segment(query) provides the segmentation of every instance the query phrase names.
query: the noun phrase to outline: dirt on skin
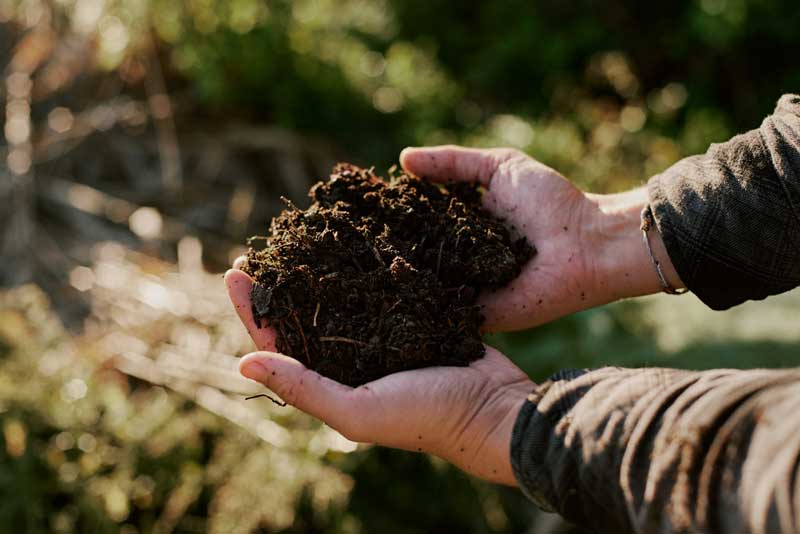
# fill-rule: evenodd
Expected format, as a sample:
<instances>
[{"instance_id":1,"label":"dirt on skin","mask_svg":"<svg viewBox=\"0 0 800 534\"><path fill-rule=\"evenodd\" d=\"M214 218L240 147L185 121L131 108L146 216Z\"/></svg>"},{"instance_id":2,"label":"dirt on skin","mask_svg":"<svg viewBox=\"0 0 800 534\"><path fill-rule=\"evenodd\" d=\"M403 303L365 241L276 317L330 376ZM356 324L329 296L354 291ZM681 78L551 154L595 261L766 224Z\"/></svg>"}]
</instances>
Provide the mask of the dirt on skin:
<instances>
[{"instance_id":1,"label":"dirt on skin","mask_svg":"<svg viewBox=\"0 0 800 534\"><path fill-rule=\"evenodd\" d=\"M368 170L340 162L326 182L319 182L310 189L311 206L303 211L292 204L272 221L269 237L253 237L243 270L255 280L250 296L256 324L276 329L278 351L341 383L356 386L399 371L430 366L452 365L464 366L484 355L479 328L484 319L476 302L479 292L501 288L518 275L524 263L537 252L524 238L514 238L504 224L481 207L482 192L476 184L458 183L440 186L406 174L392 177L388 183Z\"/></svg>"}]
</instances>

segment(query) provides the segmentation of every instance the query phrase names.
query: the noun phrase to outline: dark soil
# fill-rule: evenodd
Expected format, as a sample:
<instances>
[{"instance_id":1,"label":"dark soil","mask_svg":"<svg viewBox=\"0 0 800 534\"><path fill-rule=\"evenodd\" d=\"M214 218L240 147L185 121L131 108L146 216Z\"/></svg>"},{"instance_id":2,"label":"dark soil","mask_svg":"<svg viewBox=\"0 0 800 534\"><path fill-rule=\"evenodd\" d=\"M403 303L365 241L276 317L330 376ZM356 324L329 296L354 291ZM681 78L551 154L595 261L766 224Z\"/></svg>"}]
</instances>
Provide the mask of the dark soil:
<instances>
[{"instance_id":1,"label":"dark soil","mask_svg":"<svg viewBox=\"0 0 800 534\"><path fill-rule=\"evenodd\" d=\"M479 329L483 319L476 301L479 291L501 288L519 274L522 266L536 251L524 238L514 238L504 224L481 208L481 190L473 184L457 183L442 187L407 175L394 176L388 184L370 171L347 164L338 164L327 182L315 184L310 191L311 206L303 211L291 205L272 221L270 237L254 237L243 270L256 280L250 297L256 322L277 330L277 349L322 374L347 385L359 385L398 371L437 365L467 365L484 354ZM264 249L253 247L266 241Z\"/></svg>"}]
</instances>

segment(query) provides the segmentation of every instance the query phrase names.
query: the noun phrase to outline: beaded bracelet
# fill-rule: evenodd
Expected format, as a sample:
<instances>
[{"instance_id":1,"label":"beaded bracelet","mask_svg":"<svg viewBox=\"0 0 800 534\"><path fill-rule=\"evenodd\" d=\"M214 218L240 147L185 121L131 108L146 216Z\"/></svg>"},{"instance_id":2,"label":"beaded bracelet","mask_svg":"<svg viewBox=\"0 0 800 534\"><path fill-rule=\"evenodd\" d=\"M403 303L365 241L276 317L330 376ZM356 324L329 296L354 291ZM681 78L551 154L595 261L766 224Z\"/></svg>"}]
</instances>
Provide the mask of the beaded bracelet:
<instances>
[{"instance_id":1,"label":"beaded bracelet","mask_svg":"<svg viewBox=\"0 0 800 534\"><path fill-rule=\"evenodd\" d=\"M688 292L686 288L676 289L669 283L663 273L660 262L656 259L651 246L648 235L649 230L655 226L654 218L650 206L646 204L641 213L641 224L640 229L642 230L643 240L655 269L660 283L662 287L662 291L669 294L678 295Z\"/></svg>"}]
</instances>

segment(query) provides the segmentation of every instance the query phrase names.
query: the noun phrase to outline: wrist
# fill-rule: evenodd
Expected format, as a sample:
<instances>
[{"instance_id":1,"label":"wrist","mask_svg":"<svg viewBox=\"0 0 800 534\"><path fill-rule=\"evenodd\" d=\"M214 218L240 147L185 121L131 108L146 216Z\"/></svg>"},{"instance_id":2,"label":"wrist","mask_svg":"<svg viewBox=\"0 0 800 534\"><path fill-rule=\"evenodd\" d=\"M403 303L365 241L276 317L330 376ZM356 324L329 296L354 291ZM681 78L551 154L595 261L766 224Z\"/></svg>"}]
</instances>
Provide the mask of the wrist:
<instances>
[{"instance_id":1,"label":"wrist","mask_svg":"<svg viewBox=\"0 0 800 534\"><path fill-rule=\"evenodd\" d=\"M522 404L535 386L534 382L526 379L497 389L490 399L483 403L483 408L471 423L479 431L474 433L472 442L477 445L473 447L459 445L458 449L449 454L447 459L473 475L493 483L516 486L517 482L512 470L510 450L512 431Z\"/></svg>"},{"instance_id":2,"label":"wrist","mask_svg":"<svg viewBox=\"0 0 800 534\"><path fill-rule=\"evenodd\" d=\"M656 293L663 289L651 257L644 242L641 227L641 211L649 201L646 188L642 187L628 192L609 195L587 195L595 213L591 232L595 262L595 281L599 290L608 296L608 301ZM649 232L648 237L653 254L659 262L667 282L674 288L684 288L683 284L674 268L658 231L654 229Z\"/></svg>"}]
</instances>

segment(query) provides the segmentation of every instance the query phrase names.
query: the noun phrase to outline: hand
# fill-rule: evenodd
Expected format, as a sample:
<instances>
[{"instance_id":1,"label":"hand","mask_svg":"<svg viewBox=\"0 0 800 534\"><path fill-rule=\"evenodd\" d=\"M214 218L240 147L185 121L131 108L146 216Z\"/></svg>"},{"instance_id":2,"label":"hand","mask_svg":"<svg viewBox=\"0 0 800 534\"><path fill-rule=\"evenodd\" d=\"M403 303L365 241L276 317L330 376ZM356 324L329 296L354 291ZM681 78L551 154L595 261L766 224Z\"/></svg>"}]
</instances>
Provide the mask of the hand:
<instances>
[{"instance_id":1,"label":"hand","mask_svg":"<svg viewBox=\"0 0 800 534\"><path fill-rule=\"evenodd\" d=\"M647 199L643 191L607 196L585 195L556 172L516 151L442 147L404 150L400 162L413 173L436 180L477 180L487 187L485 207L517 227L540 251L510 286L483 298L489 328L495 330L521 328L544 322L567 313L627 296L657 291L659 286L638 231L638 211ZM252 280L238 268L240 259L225 276L232 303L261 352L250 354L240 361L240 373L267 386L289 403L325 422L352 440L433 453L484 479L514 485L509 456L510 435L519 408L534 384L504 356L488 346L485 357L467 367L435 367L397 373L356 388L341 385L310 370L294 359L275 353L275 333L269 328L255 328L249 297ZM654 251L666 260L664 266L670 280L677 288L679 283L660 241L654 240Z\"/></svg>"},{"instance_id":2,"label":"hand","mask_svg":"<svg viewBox=\"0 0 800 534\"><path fill-rule=\"evenodd\" d=\"M432 453L481 478L509 485L516 485L510 464L509 451L512 428L521 404L534 386L527 376L509 360L493 348L487 346L485 356L467 367L434 367L396 373L356 388L345 386L318 374L292 358L275 353L275 334L273 329L256 327L251 311L250 292L252 281L248 275L236 268L226 272L225 280L232 303L260 352L249 354L240 361L239 369L244 376L259 382L279 395L284 401L321 420L353 441L368 442L406 450Z\"/></svg>"},{"instance_id":3,"label":"hand","mask_svg":"<svg viewBox=\"0 0 800 534\"><path fill-rule=\"evenodd\" d=\"M440 181L477 181L487 188L484 197L485 208L512 225L537 248L538 253L524 268L520 276L506 287L482 296L487 331L507 331L531 327L574 312L623 298L658 292L661 288L639 230L640 211L647 201L647 192L643 189L616 195L593 195L583 193L557 172L518 151L510 149L471 149L453 146L407 148L400 154L400 162L406 170L425 178ZM651 245L673 287L683 287L656 232L651 232Z\"/></svg>"}]
</instances>

